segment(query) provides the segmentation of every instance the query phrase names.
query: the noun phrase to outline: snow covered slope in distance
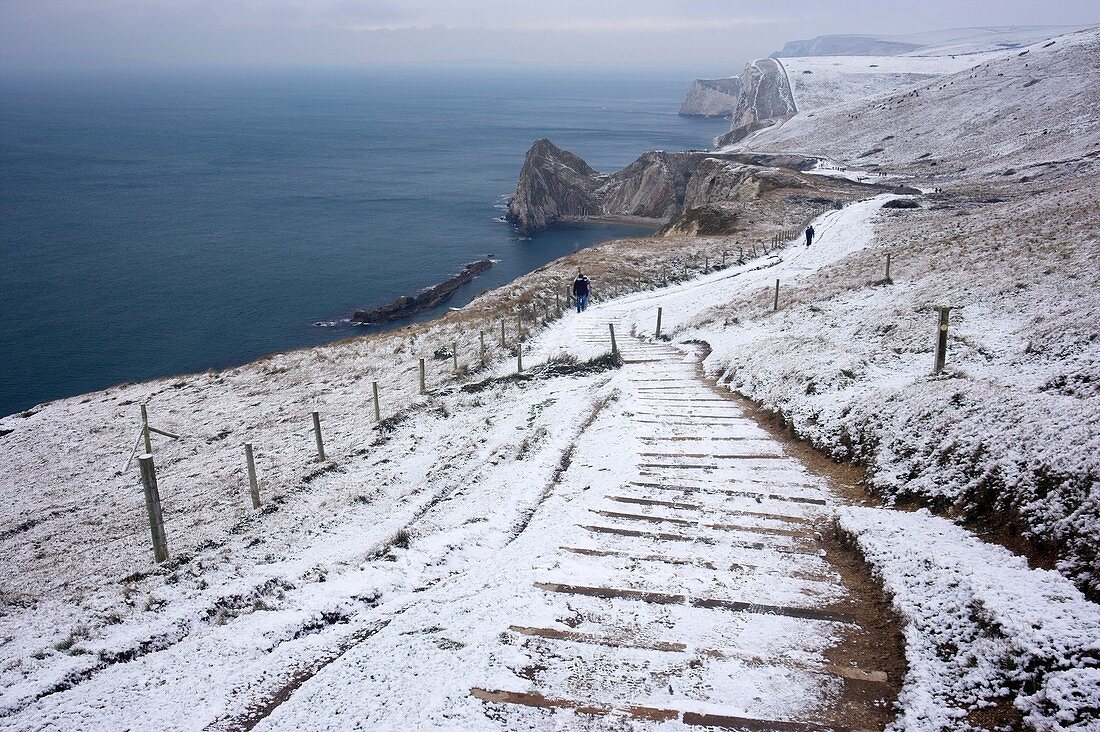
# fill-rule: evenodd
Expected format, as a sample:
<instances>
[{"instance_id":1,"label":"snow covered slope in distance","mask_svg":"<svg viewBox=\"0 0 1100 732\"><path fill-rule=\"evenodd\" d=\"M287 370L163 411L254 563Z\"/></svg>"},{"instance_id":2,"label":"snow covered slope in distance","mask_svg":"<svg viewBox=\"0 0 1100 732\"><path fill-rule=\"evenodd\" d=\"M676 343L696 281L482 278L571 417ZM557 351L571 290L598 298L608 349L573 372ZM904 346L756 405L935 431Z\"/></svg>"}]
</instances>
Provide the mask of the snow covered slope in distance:
<instances>
[{"instance_id":1,"label":"snow covered slope in distance","mask_svg":"<svg viewBox=\"0 0 1100 732\"><path fill-rule=\"evenodd\" d=\"M782 50L771 54L776 58L815 56L878 55L906 55L910 56L968 54L1016 48L1042 41L1057 36L1085 29L1089 26L1066 26L1045 25L1041 26L998 26L950 29L893 35L856 34L822 35L814 38L787 42Z\"/></svg>"},{"instance_id":2,"label":"snow covered slope in distance","mask_svg":"<svg viewBox=\"0 0 1100 732\"><path fill-rule=\"evenodd\" d=\"M1100 150L1100 121L1095 112L1097 102L1094 79L1100 71L1100 30L1089 30L1047 41L965 70L887 95L834 106L816 113L801 113L783 123L748 137L732 149L821 153L869 167L883 167L937 181L988 173L1026 172L1031 166L1095 156Z\"/></svg>"},{"instance_id":3,"label":"snow covered slope in distance","mask_svg":"<svg viewBox=\"0 0 1100 732\"><path fill-rule=\"evenodd\" d=\"M901 56L820 56L784 58L779 62L785 67L799 113L832 105L872 97L919 84L930 79L955 73L1001 56L1003 51L979 56L933 56L923 57Z\"/></svg>"}]
</instances>

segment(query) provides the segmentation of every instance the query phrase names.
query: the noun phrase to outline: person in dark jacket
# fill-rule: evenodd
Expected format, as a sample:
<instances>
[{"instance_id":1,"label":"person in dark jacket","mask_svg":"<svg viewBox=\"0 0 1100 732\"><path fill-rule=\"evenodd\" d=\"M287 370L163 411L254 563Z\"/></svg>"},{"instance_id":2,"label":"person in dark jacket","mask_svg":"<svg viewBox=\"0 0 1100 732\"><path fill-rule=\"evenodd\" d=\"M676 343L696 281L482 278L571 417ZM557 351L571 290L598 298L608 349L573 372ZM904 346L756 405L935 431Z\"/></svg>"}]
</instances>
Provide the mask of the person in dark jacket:
<instances>
[{"instance_id":1,"label":"person in dark jacket","mask_svg":"<svg viewBox=\"0 0 1100 732\"><path fill-rule=\"evenodd\" d=\"M578 313L583 312L587 307L590 291L590 280L583 273L579 272L577 278L574 280L572 290L575 300Z\"/></svg>"},{"instance_id":2,"label":"person in dark jacket","mask_svg":"<svg viewBox=\"0 0 1100 732\"><path fill-rule=\"evenodd\" d=\"M815 231L812 225L809 225L805 231L806 242L806 246L809 247L812 243L812 241L815 235Z\"/></svg>"}]
</instances>

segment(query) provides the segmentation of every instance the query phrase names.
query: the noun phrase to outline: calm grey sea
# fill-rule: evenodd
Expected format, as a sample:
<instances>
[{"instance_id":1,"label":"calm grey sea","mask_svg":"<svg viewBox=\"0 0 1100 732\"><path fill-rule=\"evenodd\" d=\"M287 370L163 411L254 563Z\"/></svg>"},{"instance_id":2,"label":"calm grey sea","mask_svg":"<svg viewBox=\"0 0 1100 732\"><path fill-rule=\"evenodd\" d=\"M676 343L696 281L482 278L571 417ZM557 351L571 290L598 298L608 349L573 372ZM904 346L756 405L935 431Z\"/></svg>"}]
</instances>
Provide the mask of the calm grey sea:
<instances>
[{"instance_id":1,"label":"calm grey sea","mask_svg":"<svg viewBox=\"0 0 1100 732\"><path fill-rule=\"evenodd\" d=\"M120 73L5 76L0 85L0 415L120 382L239 364L271 352L344 338L357 332L341 322L357 307L377 306L441 280L476 258L493 253L500 261L450 303L458 306L483 289L499 285L579 247L637 231L610 226L559 229L522 240L499 218L531 141L546 136L602 169L620 168L646 149L706 148L727 123L680 118L675 113L691 79L677 74L553 73L421 71L345 72Z\"/></svg>"}]
</instances>

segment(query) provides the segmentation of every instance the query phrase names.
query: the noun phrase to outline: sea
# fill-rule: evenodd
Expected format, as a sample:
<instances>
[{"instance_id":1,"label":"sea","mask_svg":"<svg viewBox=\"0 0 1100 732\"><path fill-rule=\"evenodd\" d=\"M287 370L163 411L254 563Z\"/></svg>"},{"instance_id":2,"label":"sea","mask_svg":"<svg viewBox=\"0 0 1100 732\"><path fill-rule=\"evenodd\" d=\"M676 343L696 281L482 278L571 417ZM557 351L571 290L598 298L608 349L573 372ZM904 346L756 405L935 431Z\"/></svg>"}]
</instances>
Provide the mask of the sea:
<instances>
[{"instance_id":1,"label":"sea","mask_svg":"<svg viewBox=\"0 0 1100 732\"><path fill-rule=\"evenodd\" d=\"M496 264L428 318L571 252L605 240L648 233L619 225L562 226L525 239L501 218L531 142L545 136L602 170L622 168L647 149L707 149L729 123L676 115L692 76L674 72L488 71L457 68L376 70L0 73L0 415L123 382L239 365L266 354L343 339L366 331L347 322L355 308L374 308L444 280L474 259L490 256Z\"/></svg>"}]
</instances>

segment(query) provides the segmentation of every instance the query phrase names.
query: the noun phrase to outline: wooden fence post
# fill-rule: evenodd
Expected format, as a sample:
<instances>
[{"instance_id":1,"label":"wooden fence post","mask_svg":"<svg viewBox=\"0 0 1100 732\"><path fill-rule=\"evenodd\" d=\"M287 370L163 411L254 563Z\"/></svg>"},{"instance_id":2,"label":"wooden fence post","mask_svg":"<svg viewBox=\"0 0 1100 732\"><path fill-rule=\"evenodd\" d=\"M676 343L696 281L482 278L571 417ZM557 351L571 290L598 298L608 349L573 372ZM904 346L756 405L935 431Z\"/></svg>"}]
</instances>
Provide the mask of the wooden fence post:
<instances>
[{"instance_id":1,"label":"wooden fence post","mask_svg":"<svg viewBox=\"0 0 1100 732\"><path fill-rule=\"evenodd\" d=\"M482 364L484 364L486 360L486 354L485 333L482 329L479 333L479 359Z\"/></svg>"},{"instance_id":2,"label":"wooden fence post","mask_svg":"<svg viewBox=\"0 0 1100 732\"><path fill-rule=\"evenodd\" d=\"M252 444L251 442L244 442L244 448L251 499L253 508L259 508L261 505Z\"/></svg>"},{"instance_id":3,"label":"wooden fence post","mask_svg":"<svg viewBox=\"0 0 1100 732\"><path fill-rule=\"evenodd\" d=\"M773 307L773 311L778 311L778 305L780 282L779 278L776 280L775 289Z\"/></svg>"},{"instance_id":4,"label":"wooden fence post","mask_svg":"<svg viewBox=\"0 0 1100 732\"><path fill-rule=\"evenodd\" d=\"M618 352L613 323L608 323L609 327L611 343L611 348L612 356L614 357L618 355Z\"/></svg>"},{"instance_id":5,"label":"wooden fence post","mask_svg":"<svg viewBox=\"0 0 1100 732\"><path fill-rule=\"evenodd\" d=\"M886 257L886 261L885 284L892 284L892 281L890 273L891 265L891 253L887 253Z\"/></svg>"},{"instance_id":6,"label":"wooden fence post","mask_svg":"<svg viewBox=\"0 0 1100 732\"><path fill-rule=\"evenodd\" d=\"M662 308L658 307L656 323L655 336L656 338L660 338L661 332L662 312Z\"/></svg>"},{"instance_id":7,"label":"wooden fence post","mask_svg":"<svg viewBox=\"0 0 1100 732\"><path fill-rule=\"evenodd\" d=\"M704 273L709 272L709 258L708 256L704 256Z\"/></svg>"},{"instance_id":8,"label":"wooden fence post","mask_svg":"<svg viewBox=\"0 0 1100 732\"><path fill-rule=\"evenodd\" d=\"M419 393L422 395L426 393L426 374L425 359L420 357L419 362Z\"/></svg>"},{"instance_id":9,"label":"wooden fence post","mask_svg":"<svg viewBox=\"0 0 1100 732\"><path fill-rule=\"evenodd\" d=\"M458 353L457 342L452 342L452 352L453 372L457 374L459 370L458 357Z\"/></svg>"},{"instance_id":10,"label":"wooden fence post","mask_svg":"<svg viewBox=\"0 0 1100 732\"><path fill-rule=\"evenodd\" d=\"M381 421L380 410L380 404L378 386L377 381L372 381L373 404L374 414L374 418L376 423Z\"/></svg>"},{"instance_id":11,"label":"wooden fence post","mask_svg":"<svg viewBox=\"0 0 1100 732\"><path fill-rule=\"evenodd\" d=\"M320 424L319 413L315 411L310 414L312 415L313 429L315 436L316 447L319 461L322 462L326 461Z\"/></svg>"},{"instance_id":12,"label":"wooden fence post","mask_svg":"<svg viewBox=\"0 0 1100 732\"><path fill-rule=\"evenodd\" d=\"M947 343L949 307L938 307L939 315L939 319L937 331L937 337L935 349L935 357L933 375L939 374L943 369L945 365Z\"/></svg>"},{"instance_id":13,"label":"wooden fence post","mask_svg":"<svg viewBox=\"0 0 1100 732\"><path fill-rule=\"evenodd\" d=\"M723 249L721 255L721 267L724 269L726 266L726 261L727 253L725 249Z\"/></svg>"},{"instance_id":14,"label":"wooden fence post","mask_svg":"<svg viewBox=\"0 0 1100 732\"><path fill-rule=\"evenodd\" d=\"M517 373L522 373L524 369L523 368L522 356L523 344L523 339L518 337L517 342Z\"/></svg>"},{"instance_id":15,"label":"wooden fence post","mask_svg":"<svg viewBox=\"0 0 1100 732\"><path fill-rule=\"evenodd\" d=\"M149 427L149 423L146 404L142 403L140 406L141 419L142 423L142 434L144 445L145 453L150 455L152 454L151 439Z\"/></svg>"},{"instance_id":16,"label":"wooden fence post","mask_svg":"<svg viewBox=\"0 0 1100 732\"><path fill-rule=\"evenodd\" d=\"M505 329L505 319L501 317L500 326L500 344L502 348L506 348Z\"/></svg>"},{"instance_id":17,"label":"wooden fence post","mask_svg":"<svg viewBox=\"0 0 1100 732\"><path fill-rule=\"evenodd\" d=\"M153 545L155 563L162 563L168 559L168 554L161 503L152 454L147 453L138 457Z\"/></svg>"}]
</instances>

